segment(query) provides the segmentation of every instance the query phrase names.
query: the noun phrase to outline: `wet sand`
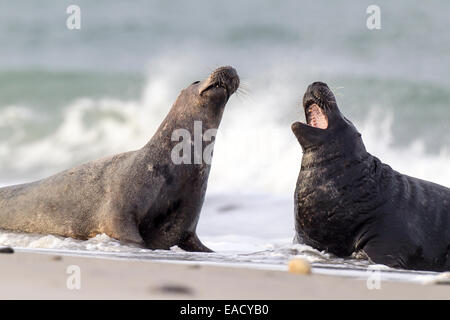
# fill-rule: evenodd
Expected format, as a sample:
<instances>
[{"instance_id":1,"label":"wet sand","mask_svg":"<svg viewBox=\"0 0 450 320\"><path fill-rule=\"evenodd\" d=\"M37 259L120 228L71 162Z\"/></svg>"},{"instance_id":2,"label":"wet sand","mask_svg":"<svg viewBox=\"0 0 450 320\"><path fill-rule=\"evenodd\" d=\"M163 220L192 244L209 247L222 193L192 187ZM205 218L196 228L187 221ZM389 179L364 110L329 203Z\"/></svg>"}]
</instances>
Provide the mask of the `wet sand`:
<instances>
[{"instance_id":1,"label":"wet sand","mask_svg":"<svg viewBox=\"0 0 450 320\"><path fill-rule=\"evenodd\" d=\"M424 285L408 283L382 282L381 289L369 290L364 280L334 276L318 275L298 275L280 271L257 270L238 267L209 266L194 264L183 264L148 261L134 261L66 256L58 256L46 254L16 252L12 254L0 254L0 299L7 299L450 299L450 285ZM74 279L74 274L67 274L68 266L79 266L81 288L69 290L67 286L68 278ZM77 282L69 282L73 285Z\"/></svg>"}]
</instances>

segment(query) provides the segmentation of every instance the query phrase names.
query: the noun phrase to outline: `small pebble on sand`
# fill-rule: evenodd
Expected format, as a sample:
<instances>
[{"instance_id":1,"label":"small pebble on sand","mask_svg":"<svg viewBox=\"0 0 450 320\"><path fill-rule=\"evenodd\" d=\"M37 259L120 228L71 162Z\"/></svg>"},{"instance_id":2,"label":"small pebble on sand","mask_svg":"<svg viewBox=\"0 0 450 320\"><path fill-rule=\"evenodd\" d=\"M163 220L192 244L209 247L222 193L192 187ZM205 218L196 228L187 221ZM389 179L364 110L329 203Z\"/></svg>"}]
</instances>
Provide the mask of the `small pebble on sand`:
<instances>
[{"instance_id":1,"label":"small pebble on sand","mask_svg":"<svg viewBox=\"0 0 450 320\"><path fill-rule=\"evenodd\" d=\"M302 274L306 275L311 273L311 267L309 262L303 259L296 258L289 261L288 268L289 272L295 274Z\"/></svg>"}]
</instances>

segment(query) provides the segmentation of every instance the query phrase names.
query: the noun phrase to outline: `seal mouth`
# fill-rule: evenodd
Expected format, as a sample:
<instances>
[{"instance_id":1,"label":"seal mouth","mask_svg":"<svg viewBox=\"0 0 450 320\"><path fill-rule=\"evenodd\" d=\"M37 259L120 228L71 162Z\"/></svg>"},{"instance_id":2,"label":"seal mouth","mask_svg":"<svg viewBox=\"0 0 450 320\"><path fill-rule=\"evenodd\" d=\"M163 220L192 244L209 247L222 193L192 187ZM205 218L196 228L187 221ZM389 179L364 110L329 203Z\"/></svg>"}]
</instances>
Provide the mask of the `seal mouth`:
<instances>
[{"instance_id":1,"label":"seal mouth","mask_svg":"<svg viewBox=\"0 0 450 320\"><path fill-rule=\"evenodd\" d=\"M200 89L199 90L199 95L201 95L201 96L207 91L214 88L221 88L225 89L227 97L228 98L231 96L230 91L230 90L226 84L219 82L215 82L213 83L212 83L207 86Z\"/></svg>"},{"instance_id":2,"label":"seal mouth","mask_svg":"<svg viewBox=\"0 0 450 320\"><path fill-rule=\"evenodd\" d=\"M198 93L201 96L206 92L213 89L218 88L225 91L227 99L238 89L240 82L239 76L234 68L230 66L224 66L226 67L221 67L217 69L200 85Z\"/></svg>"},{"instance_id":3,"label":"seal mouth","mask_svg":"<svg viewBox=\"0 0 450 320\"><path fill-rule=\"evenodd\" d=\"M305 115L307 123L305 123L309 126L324 130L328 128L328 118L325 112L318 102L311 102L307 107L306 105L304 109L305 111Z\"/></svg>"}]
</instances>

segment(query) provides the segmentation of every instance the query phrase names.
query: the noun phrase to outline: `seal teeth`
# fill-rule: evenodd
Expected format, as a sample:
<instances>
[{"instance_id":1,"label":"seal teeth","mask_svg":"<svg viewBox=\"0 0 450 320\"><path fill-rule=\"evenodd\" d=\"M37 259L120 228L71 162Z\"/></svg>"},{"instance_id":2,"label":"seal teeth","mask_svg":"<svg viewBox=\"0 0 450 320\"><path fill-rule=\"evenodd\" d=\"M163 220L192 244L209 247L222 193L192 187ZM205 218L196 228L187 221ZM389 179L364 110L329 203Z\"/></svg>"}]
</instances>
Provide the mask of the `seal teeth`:
<instances>
[{"instance_id":1,"label":"seal teeth","mask_svg":"<svg viewBox=\"0 0 450 320\"><path fill-rule=\"evenodd\" d=\"M318 104L314 103L310 105L306 111L308 125L318 128L322 129L326 129L328 126L328 121L326 116L324 112L319 106Z\"/></svg>"}]
</instances>

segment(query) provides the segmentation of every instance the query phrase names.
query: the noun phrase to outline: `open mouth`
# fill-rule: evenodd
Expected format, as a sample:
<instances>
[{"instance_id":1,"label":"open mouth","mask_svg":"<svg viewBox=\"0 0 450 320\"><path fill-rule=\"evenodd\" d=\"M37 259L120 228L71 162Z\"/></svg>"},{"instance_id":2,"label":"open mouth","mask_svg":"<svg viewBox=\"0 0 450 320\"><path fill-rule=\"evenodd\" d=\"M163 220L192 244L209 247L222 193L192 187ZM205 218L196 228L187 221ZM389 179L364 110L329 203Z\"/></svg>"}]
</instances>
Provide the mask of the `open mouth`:
<instances>
[{"instance_id":1,"label":"open mouth","mask_svg":"<svg viewBox=\"0 0 450 320\"><path fill-rule=\"evenodd\" d=\"M327 129L328 127L328 118L326 114L322 108L315 102L311 102L306 108L305 106L305 115L307 123L307 125L317 128L322 129Z\"/></svg>"}]
</instances>

